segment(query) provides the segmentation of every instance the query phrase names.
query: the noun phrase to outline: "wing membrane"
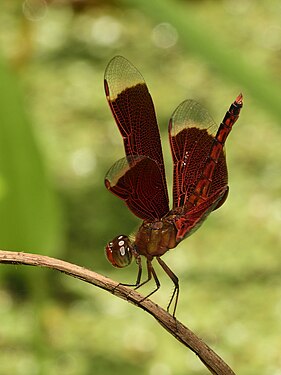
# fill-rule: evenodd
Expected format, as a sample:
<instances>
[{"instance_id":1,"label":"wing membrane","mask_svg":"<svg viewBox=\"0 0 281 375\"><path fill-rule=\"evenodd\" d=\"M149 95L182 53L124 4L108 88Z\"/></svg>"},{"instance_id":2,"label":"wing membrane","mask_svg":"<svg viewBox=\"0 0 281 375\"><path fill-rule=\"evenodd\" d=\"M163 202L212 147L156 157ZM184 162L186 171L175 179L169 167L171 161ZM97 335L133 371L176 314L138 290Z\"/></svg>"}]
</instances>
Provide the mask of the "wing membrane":
<instances>
[{"instance_id":1,"label":"wing membrane","mask_svg":"<svg viewBox=\"0 0 281 375\"><path fill-rule=\"evenodd\" d=\"M202 174L209 158L212 147L218 127L214 122L207 110L198 103L192 100L187 100L180 104L174 112L169 123L169 137L174 166L173 181L173 208L185 206L197 187L202 178ZM208 186L208 192L204 194L207 198L215 192L227 187L228 178L226 162L224 152L221 152L217 161L213 167L210 163L210 167L214 168L211 182Z\"/></svg>"},{"instance_id":2,"label":"wing membrane","mask_svg":"<svg viewBox=\"0 0 281 375\"><path fill-rule=\"evenodd\" d=\"M163 190L162 175L158 164L153 160L144 156L133 156L121 159L112 166L106 175L105 182L106 187L114 194L123 200L124 200L130 210L138 217L144 220L160 219L168 213L169 209L165 196L165 191Z\"/></svg>"},{"instance_id":3,"label":"wing membrane","mask_svg":"<svg viewBox=\"0 0 281 375\"><path fill-rule=\"evenodd\" d=\"M161 190L164 196L163 200L166 200L166 206L168 206L168 197L160 136L153 102L147 87L143 78L139 71L127 60L120 56L115 56L109 63L106 69L104 82L107 99L115 120L123 138L125 151L127 157L141 155L145 156L153 160L157 163L161 178L157 183L161 185Z\"/></svg>"}]
</instances>

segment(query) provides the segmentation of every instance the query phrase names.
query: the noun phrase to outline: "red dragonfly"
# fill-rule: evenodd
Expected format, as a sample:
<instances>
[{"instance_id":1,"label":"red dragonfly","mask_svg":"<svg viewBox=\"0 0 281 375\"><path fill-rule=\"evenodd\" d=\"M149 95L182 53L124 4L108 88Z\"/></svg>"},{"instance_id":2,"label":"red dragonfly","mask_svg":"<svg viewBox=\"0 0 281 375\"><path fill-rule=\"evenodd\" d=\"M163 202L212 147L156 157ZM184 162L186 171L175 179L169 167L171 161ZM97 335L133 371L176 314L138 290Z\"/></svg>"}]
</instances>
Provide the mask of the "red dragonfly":
<instances>
[{"instance_id":1,"label":"red dragonfly","mask_svg":"<svg viewBox=\"0 0 281 375\"><path fill-rule=\"evenodd\" d=\"M134 238L120 234L106 245L106 256L113 266L121 268L130 265L133 255L139 268L136 284L125 284L138 288L153 278L157 286L146 298L150 296L159 289L160 283L151 262L155 258L174 283L174 290L167 308L168 312L175 297L173 316L175 316L179 293L179 279L160 257L167 252L200 227L210 213L222 206L228 195L228 178L224 147L225 142L234 124L237 120L243 104L242 93L238 96L227 112L220 126L216 125L205 108L193 100L187 100L180 104L173 113L168 126L169 138L173 161L173 207L170 211L160 136L153 102L145 82L139 71L127 60L120 56L116 56L109 63L106 69L104 83L106 96L112 113L123 139L126 156L112 165L105 178L105 187L124 201L131 212L143 221ZM141 283L142 269L141 256L146 257L147 271L147 279Z\"/></svg>"}]
</instances>

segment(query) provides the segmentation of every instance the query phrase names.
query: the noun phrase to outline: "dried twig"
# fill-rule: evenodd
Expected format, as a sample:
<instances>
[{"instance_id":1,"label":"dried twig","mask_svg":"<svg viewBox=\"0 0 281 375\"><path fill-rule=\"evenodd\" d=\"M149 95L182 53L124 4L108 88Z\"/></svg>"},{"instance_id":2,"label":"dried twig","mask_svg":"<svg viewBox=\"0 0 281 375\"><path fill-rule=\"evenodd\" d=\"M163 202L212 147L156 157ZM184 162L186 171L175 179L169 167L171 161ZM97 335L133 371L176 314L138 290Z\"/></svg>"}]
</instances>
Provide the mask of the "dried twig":
<instances>
[{"instance_id":1,"label":"dried twig","mask_svg":"<svg viewBox=\"0 0 281 375\"><path fill-rule=\"evenodd\" d=\"M214 351L190 330L177 320L172 317L169 313L148 299L143 300L144 297L131 288L121 285L114 281L90 270L84 268L58 259L36 254L0 250L0 263L45 267L57 270L88 283L92 284L105 290L121 298L130 302L136 306L141 308L150 314L170 333L179 341L195 353L209 370L212 373L218 375L236 375L233 371Z\"/></svg>"}]
</instances>

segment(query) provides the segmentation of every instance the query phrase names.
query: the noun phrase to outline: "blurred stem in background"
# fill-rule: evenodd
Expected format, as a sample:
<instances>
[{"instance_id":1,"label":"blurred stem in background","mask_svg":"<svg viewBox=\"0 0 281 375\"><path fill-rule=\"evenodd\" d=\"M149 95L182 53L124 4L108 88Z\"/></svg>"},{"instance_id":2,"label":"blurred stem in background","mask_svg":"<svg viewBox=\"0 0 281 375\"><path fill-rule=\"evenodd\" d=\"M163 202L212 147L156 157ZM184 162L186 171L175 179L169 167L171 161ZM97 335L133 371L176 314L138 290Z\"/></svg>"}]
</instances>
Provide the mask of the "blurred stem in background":
<instances>
[{"instance_id":1,"label":"blurred stem in background","mask_svg":"<svg viewBox=\"0 0 281 375\"><path fill-rule=\"evenodd\" d=\"M186 1L182 6L179 1L165 0L121 0L122 3L129 6L135 6L147 14L151 19L155 19L159 22L170 22L177 30L180 37L180 41L183 46L186 53L189 52L197 55L210 64L217 70L217 73L222 75L226 80L231 81L240 86L246 98L249 94L255 99L258 105L266 110L278 120L280 121L281 117L281 88L274 80L267 71L263 70L259 67L255 67L255 62L247 60L247 56L243 56L240 51L236 50L229 45L222 39L223 31L219 34L213 34L211 28L199 21L195 13Z\"/></svg>"}]
</instances>

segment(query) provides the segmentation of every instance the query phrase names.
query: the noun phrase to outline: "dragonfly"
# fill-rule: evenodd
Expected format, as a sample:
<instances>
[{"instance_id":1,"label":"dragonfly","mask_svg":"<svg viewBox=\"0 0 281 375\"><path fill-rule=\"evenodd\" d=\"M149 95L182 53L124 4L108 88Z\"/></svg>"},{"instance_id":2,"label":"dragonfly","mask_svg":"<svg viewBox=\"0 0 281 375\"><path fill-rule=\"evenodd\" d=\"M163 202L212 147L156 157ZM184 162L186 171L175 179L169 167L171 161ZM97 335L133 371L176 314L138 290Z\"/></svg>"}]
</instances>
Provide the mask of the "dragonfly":
<instances>
[{"instance_id":1,"label":"dragonfly","mask_svg":"<svg viewBox=\"0 0 281 375\"><path fill-rule=\"evenodd\" d=\"M151 262L155 259L175 285L167 309L168 313L174 299L173 317L175 317L179 296L179 279L161 257L168 251L175 248L178 244L197 230L212 211L217 210L226 200L229 192L228 177L224 145L228 136L239 116L243 103L243 95L239 94L226 113L220 125L216 125L206 109L197 102L190 99L183 101L174 111L169 122L168 131L173 163L173 205L170 210L161 142L153 101L144 79L135 66L122 56L116 56L109 62L105 71L104 86L107 100L115 121L123 139L126 156L114 163L107 173L105 179L105 186L112 193L124 201L131 212L143 221L134 236L118 235L106 245L105 251L107 258L112 265L119 268L127 267L134 258L139 268L135 284L122 284L133 286L137 289L154 278L155 287L144 299L148 298L160 288L160 281ZM142 282L142 257L146 258L147 278Z\"/></svg>"}]
</instances>

